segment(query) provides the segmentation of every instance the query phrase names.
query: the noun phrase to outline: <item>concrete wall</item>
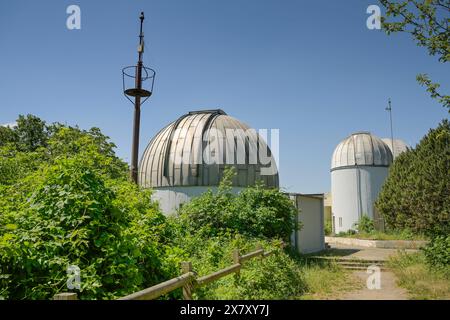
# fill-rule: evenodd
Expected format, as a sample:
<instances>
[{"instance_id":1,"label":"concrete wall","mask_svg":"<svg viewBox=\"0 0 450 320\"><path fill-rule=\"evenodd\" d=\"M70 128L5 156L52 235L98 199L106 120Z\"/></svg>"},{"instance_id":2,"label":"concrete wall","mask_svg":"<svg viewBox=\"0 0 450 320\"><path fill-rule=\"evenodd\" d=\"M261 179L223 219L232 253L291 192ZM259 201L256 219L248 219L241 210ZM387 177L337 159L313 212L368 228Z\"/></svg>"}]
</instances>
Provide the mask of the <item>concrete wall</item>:
<instances>
[{"instance_id":1,"label":"concrete wall","mask_svg":"<svg viewBox=\"0 0 450 320\"><path fill-rule=\"evenodd\" d=\"M313 195L289 194L290 198L294 201L299 212L297 216L298 222L302 223L303 226L301 230L294 232L290 240L300 253L309 253L321 251L325 249L324 232L324 228L323 195Z\"/></svg>"},{"instance_id":2,"label":"concrete wall","mask_svg":"<svg viewBox=\"0 0 450 320\"><path fill-rule=\"evenodd\" d=\"M383 184L388 174L388 167L361 166L348 168L339 169L331 171L332 195L332 213L334 217L334 229L336 233L348 231L355 228L354 224L358 222L362 215L366 215L374 220L374 203Z\"/></svg>"},{"instance_id":3,"label":"concrete wall","mask_svg":"<svg viewBox=\"0 0 450 320\"><path fill-rule=\"evenodd\" d=\"M423 247L427 245L428 241L396 240L371 240L351 238L335 237L325 237L325 241L329 244L333 244L349 246L354 247L370 247L374 248L395 249L418 249Z\"/></svg>"}]
</instances>

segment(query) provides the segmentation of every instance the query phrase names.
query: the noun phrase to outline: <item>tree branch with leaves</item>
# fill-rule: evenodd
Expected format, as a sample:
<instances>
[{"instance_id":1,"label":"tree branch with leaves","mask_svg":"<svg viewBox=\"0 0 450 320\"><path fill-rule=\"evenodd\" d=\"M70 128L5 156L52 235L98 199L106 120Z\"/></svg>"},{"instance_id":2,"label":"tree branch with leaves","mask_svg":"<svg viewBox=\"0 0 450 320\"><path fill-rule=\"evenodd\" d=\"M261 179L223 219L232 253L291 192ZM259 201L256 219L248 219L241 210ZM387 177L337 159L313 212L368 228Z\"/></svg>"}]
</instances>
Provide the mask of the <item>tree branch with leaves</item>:
<instances>
[{"instance_id":1,"label":"tree branch with leaves","mask_svg":"<svg viewBox=\"0 0 450 320\"><path fill-rule=\"evenodd\" d=\"M450 34L449 30L450 14L450 0L404 0L400 1L390 0L380 0L386 11L385 17L381 17L382 26L388 35L399 32L409 33L419 46L427 48L428 52L431 56L437 56L440 62L445 63L450 60ZM438 92L440 84L432 82L427 74L419 74L416 79L421 85L426 87L432 98L436 98L445 107L450 111L450 96Z\"/></svg>"}]
</instances>

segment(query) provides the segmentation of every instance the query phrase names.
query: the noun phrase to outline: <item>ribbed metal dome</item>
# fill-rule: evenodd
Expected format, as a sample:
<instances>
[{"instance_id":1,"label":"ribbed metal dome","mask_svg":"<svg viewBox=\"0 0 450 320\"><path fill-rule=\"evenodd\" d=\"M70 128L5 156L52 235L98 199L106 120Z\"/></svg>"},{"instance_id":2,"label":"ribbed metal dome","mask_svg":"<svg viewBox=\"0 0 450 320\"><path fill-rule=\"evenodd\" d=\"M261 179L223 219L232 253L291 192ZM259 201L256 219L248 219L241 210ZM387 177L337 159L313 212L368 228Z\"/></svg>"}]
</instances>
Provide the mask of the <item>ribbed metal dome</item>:
<instances>
[{"instance_id":1,"label":"ribbed metal dome","mask_svg":"<svg viewBox=\"0 0 450 320\"><path fill-rule=\"evenodd\" d=\"M332 157L331 170L342 167L357 166L389 166L392 162L392 154L387 144L377 137L367 132L356 132L351 135L341 142L335 149Z\"/></svg>"},{"instance_id":2,"label":"ribbed metal dome","mask_svg":"<svg viewBox=\"0 0 450 320\"><path fill-rule=\"evenodd\" d=\"M385 142L391 151L393 155L394 159L399 155L404 152L411 148L407 145L403 140L399 139L394 139L393 141L393 145L390 138L383 138L382 141Z\"/></svg>"},{"instance_id":3,"label":"ribbed metal dome","mask_svg":"<svg viewBox=\"0 0 450 320\"><path fill-rule=\"evenodd\" d=\"M226 166L232 166L236 168L237 174L233 182L233 186L242 187L253 185L258 180L262 180L266 186L278 188L279 182L278 173L271 175L261 175L261 169L270 165L261 165L258 157L257 164L249 164L250 154L254 157L258 142L258 134L242 134L249 126L227 115L223 110L212 110L194 111L184 115L164 128L151 140L143 154L139 167L139 184L144 187L198 186L218 186ZM233 164L227 164L226 157L227 148L232 148L224 137L227 129L239 129L235 141L244 141L245 147L245 164L238 164L235 157ZM204 153L210 154L217 159L222 159L221 163L205 163ZM259 148L265 148L266 154L271 157L271 162L276 164L266 144L259 138ZM223 143L218 144L220 138ZM214 150L219 151L216 155Z\"/></svg>"}]
</instances>

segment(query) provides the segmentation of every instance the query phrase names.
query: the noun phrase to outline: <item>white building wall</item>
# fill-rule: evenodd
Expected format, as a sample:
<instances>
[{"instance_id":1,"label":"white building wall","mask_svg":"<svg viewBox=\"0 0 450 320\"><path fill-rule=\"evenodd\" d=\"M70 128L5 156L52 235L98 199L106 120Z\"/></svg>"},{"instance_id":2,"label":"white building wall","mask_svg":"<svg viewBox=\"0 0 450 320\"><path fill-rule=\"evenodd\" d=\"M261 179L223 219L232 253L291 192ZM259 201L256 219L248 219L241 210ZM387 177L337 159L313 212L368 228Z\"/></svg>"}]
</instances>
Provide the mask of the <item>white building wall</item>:
<instances>
[{"instance_id":1,"label":"white building wall","mask_svg":"<svg viewBox=\"0 0 450 320\"><path fill-rule=\"evenodd\" d=\"M362 215L366 215L374 220L374 203L388 174L388 167L363 166L337 169L331 172L332 196L332 213L335 233L344 232L355 228L354 224L357 223Z\"/></svg>"}]
</instances>

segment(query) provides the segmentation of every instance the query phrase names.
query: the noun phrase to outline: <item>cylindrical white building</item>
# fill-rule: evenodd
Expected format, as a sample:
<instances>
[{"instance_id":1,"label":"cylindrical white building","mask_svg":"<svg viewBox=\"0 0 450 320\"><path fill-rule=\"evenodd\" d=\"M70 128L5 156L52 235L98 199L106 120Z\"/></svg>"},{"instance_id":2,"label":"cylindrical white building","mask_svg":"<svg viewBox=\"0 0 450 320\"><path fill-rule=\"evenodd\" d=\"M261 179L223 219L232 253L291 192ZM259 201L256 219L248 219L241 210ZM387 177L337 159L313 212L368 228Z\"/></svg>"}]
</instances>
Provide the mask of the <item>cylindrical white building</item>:
<instances>
[{"instance_id":1,"label":"cylindrical white building","mask_svg":"<svg viewBox=\"0 0 450 320\"><path fill-rule=\"evenodd\" d=\"M268 146L255 130L251 130L249 126L227 115L224 111L218 109L189 112L165 127L150 141L140 161L138 180L140 186L155 189L153 198L159 201L161 209L164 213L171 213L177 210L182 203L189 201L191 197L199 195L209 189L216 189L220 181L226 166L233 166L236 170L237 175L233 178L233 191L237 192L245 187L255 184L257 180L262 180L267 187L279 188L279 177L275 161Z\"/></svg>"},{"instance_id":2,"label":"cylindrical white building","mask_svg":"<svg viewBox=\"0 0 450 320\"><path fill-rule=\"evenodd\" d=\"M351 135L341 142L335 149L332 157L331 168L332 210L332 220L335 233L345 232L351 229L355 229L355 225L363 215L367 215L377 223L378 217L374 207L374 203L383 184L388 174L388 168L392 161L392 154L388 146L380 139L367 132L358 132Z\"/></svg>"}]
</instances>

